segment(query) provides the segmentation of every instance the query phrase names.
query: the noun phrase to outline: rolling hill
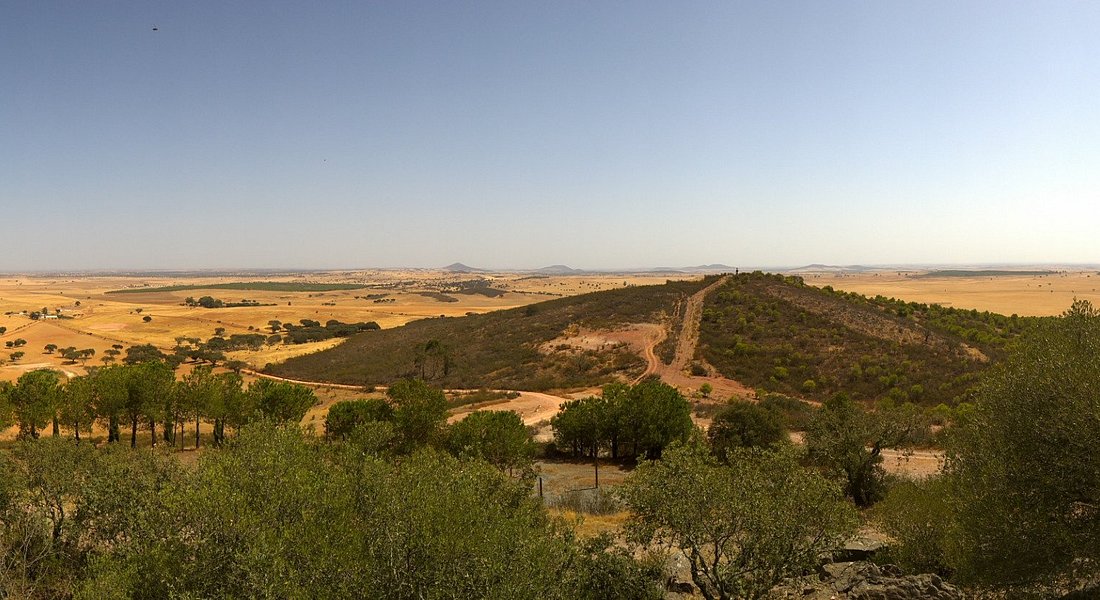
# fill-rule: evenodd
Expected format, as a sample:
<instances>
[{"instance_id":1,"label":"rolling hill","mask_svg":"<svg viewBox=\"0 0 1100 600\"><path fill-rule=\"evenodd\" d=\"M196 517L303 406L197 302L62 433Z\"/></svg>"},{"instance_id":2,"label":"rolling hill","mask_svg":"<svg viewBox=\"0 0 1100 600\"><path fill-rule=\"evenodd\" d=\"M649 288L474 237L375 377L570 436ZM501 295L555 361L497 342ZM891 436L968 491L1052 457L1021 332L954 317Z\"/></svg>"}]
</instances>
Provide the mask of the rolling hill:
<instances>
[{"instance_id":1,"label":"rolling hill","mask_svg":"<svg viewBox=\"0 0 1100 600\"><path fill-rule=\"evenodd\" d=\"M457 318L432 318L412 322L404 326L351 337L338 347L266 367L265 372L282 377L358 385L385 384L405 376L421 376L437 385L450 388L476 388L483 387L529 390L590 386L642 373L646 361L626 347L615 346L599 349L539 349L542 345L562 336L572 325L602 330L628 324L662 322L683 298L716 281L713 277L699 280L669 282L663 285L631 287L556 299L519 308Z\"/></svg>"},{"instance_id":2,"label":"rolling hill","mask_svg":"<svg viewBox=\"0 0 1100 600\"><path fill-rule=\"evenodd\" d=\"M864 400L887 398L927 403L954 402L965 398L981 372L1002 354L1005 346L1034 320L990 313L905 302L878 296L874 298L805 285L800 277L753 273L734 276L707 298L703 311L696 357L710 364L719 373L749 386L822 400L840 391Z\"/></svg>"},{"instance_id":3,"label":"rolling hill","mask_svg":"<svg viewBox=\"0 0 1100 600\"><path fill-rule=\"evenodd\" d=\"M591 350L548 343L572 329L605 330L629 324L660 323L672 334L648 356L668 364L678 332L698 327L698 344L689 370L715 373L749 387L821 401L840 391L862 400L895 399L931 404L964 400L978 378L1032 320L854 294L809 286L796 276L769 275L758 272L696 280L610 290L548 301L514 309L464 317L423 319L401 327L356 335L340 346L264 368L267 373L288 378L360 385L386 384L404 376L420 376L446 388L493 388L537 391L558 388L586 387L639 376L648 366L635 349L619 343ZM698 311L684 311L686 297L720 281L705 297ZM680 323L691 312L699 323Z\"/></svg>"}]
</instances>

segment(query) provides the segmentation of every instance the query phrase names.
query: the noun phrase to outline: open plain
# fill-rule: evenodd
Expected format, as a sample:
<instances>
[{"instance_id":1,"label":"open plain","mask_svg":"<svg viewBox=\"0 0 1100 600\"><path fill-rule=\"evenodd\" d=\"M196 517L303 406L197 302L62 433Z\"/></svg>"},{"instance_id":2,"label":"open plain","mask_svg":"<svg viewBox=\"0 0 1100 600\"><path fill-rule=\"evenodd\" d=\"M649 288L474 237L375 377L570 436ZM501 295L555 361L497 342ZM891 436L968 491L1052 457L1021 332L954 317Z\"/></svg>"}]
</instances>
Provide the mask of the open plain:
<instances>
[{"instance_id":1,"label":"open plain","mask_svg":"<svg viewBox=\"0 0 1100 600\"><path fill-rule=\"evenodd\" d=\"M1002 272L988 275L939 275L935 272L921 271L882 271L854 273L800 273L807 283L820 287L830 286L836 289L870 296L881 295L918 303L937 304L949 307L993 312L1005 315L1034 316L1052 316L1060 314L1069 308L1074 299L1088 300L1095 305L1100 304L1100 273L1094 270L1054 270L1047 274L1014 274Z\"/></svg>"},{"instance_id":2,"label":"open plain","mask_svg":"<svg viewBox=\"0 0 1100 600\"><path fill-rule=\"evenodd\" d=\"M0 355L0 380L13 380L28 370L53 366L71 375L86 373L86 368L103 364L104 352L112 347L151 344L167 352L176 346L178 338L209 339L221 327L224 335L270 333L269 322L299 323L303 318L317 321L374 322L383 328L396 327L421 318L454 317L522 306L543 300L628 286L664 283L669 274L550 276L523 274L476 274L431 270L403 269L249 275L211 274L127 276L114 274L8 275L0 278L0 327L5 327L0 343L14 343ZM253 368L331 347L343 340L337 338L317 342L269 345L261 349L234 351L227 358L243 361ZM44 349L47 344L97 351L89 360L72 362ZM185 300L209 296L229 304L247 301L256 305L219 308L190 307ZM263 288L272 281L284 289L228 289L224 286ZM47 320L31 320L31 313L45 311L52 316ZM13 352L25 353L13 361ZM327 286L353 289L323 289Z\"/></svg>"}]
</instances>

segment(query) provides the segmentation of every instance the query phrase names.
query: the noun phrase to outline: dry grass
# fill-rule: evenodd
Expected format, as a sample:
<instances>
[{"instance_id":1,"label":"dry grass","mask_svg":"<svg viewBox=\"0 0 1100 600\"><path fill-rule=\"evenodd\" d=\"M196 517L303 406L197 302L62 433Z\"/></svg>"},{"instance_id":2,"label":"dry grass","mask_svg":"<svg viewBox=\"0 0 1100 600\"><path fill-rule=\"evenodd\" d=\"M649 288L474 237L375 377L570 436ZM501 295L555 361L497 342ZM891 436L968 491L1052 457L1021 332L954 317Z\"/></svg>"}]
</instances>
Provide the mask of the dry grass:
<instances>
[{"instance_id":1,"label":"dry grass","mask_svg":"<svg viewBox=\"0 0 1100 600\"><path fill-rule=\"evenodd\" d=\"M208 339L217 327L225 327L226 335L268 331L268 321L297 322L302 319L349 322L374 321L384 328L393 328L420 318L481 313L521 306L556 297L620 287L665 282L666 276L604 276L528 278L515 274L458 274L427 270L367 270L279 276L160 277L96 276L15 276L0 279L0 325L9 328L0 341L26 339L25 356L19 363L0 365L0 379L12 380L30 368L60 368L72 375L85 373L81 365L63 365L60 357L41 354L47 343L97 349L88 366L101 365L100 358L112 344L134 345L150 343L163 349L172 349L178 336ZM366 284L371 288L322 292L296 292L207 289L118 294L106 294L112 290L177 285L213 285L240 281L267 281ZM339 344L339 339L307 344L268 347L258 351L232 353L230 358L242 360L257 368ZM493 298L480 294L453 294L458 301L444 303L419 294L480 277L505 294ZM233 302L247 299L274 306L210 309L182 306L185 298L207 295ZM24 315L1 313L42 310L61 308L70 319L34 323ZM376 303L367 295L384 294L393 302ZM0 357L6 362L11 351L0 346Z\"/></svg>"},{"instance_id":2,"label":"dry grass","mask_svg":"<svg viewBox=\"0 0 1100 600\"><path fill-rule=\"evenodd\" d=\"M1095 305L1100 305L1100 275L1093 271L1084 271L1044 275L997 276L989 277L915 277L921 273L880 272L849 275L817 274L803 274L806 283L820 287L829 285L836 289L872 296L879 294L912 302L933 303L951 307L994 312L1006 315L1017 314L1021 316L1053 316L1064 312L1075 298L1089 300Z\"/></svg>"}]
</instances>

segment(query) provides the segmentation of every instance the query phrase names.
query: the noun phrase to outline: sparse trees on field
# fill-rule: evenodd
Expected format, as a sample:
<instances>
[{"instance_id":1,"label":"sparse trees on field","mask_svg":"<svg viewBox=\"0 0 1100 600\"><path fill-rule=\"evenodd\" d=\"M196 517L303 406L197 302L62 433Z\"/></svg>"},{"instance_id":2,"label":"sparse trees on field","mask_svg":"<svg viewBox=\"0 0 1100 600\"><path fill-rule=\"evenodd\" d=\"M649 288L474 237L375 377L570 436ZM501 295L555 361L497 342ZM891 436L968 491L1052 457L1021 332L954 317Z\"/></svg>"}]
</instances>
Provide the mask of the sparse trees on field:
<instances>
[{"instance_id":1,"label":"sparse trees on field","mask_svg":"<svg viewBox=\"0 0 1100 600\"><path fill-rule=\"evenodd\" d=\"M58 348L59 347L55 344L52 343L44 345L44 349L46 354L53 354Z\"/></svg>"},{"instance_id":2,"label":"sparse trees on field","mask_svg":"<svg viewBox=\"0 0 1100 600\"><path fill-rule=\"evenodd\" d=\"M9 357L12 362L17 362L25 356L25 351L18 351L16 352L10 353Z\"/></svg>"},{"instance_id":3,"label":"sparse trees on field","mask_svg":"<svg viewBox=\"0 0 1100 600\"><path fill-rule=\"evenodd\" d=\"M59 352L62 357L71 364L75 364L81 358L80 351L76 348L71 346L62 349L61 348Z\"/></svg>"},{"instance_id":4,"label":"sparse trees on field","mask_svg":"<svg viewBox=\"0 0 1100 600\"><path fill-rule=\"evenodd\" d=\"M92 348L86 348L78 351L78 357L81 362L82 366L86 365L87 360L94 356L96 354L96 350Z\"/></svg>"},{"instance_id":5,"label":"sparse trees on field","mask_svg":"<svg viewBox=\"0 0 1100 600\"><path fill-rule=\"evenodd\" d=\"M148 362L165 361L168 357L155 346L151 344L134 345L127 348L123 362L127 365L131 365Z\"/></svg>"}]
</instances>

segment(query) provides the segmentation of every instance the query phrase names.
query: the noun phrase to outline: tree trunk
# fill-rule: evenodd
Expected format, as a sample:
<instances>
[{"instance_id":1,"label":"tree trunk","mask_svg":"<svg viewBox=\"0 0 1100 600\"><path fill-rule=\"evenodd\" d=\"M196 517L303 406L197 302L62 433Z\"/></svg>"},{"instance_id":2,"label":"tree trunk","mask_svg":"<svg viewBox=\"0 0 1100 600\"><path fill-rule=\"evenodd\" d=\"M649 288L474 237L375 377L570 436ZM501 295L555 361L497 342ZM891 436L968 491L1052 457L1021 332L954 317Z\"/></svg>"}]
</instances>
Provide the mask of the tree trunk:
<instances>
[{"instance_id":1,"label":"tree trunk","mask_svg":"<svg viewBox=\"0 0 1100 600\"><path fill-rule=\"evenodd\" d=\"M195 448L198 449L200 445L200 418L196 415L195 424Z\"/></svg>"},{"instance_id":2,"label":"tree trunk","mask_svg":"<svg viewBox=\"0 0 1100 600\"><path fill-rule=\"evenodd\" d=\"M52 437L60 437L59 422L57 415L55 414L52 421Z\"/></svg>"},{"instance_id":3,"label":"tree trunk","mask_svg":"<svg viewBox=\"0 0 1100 600\"><path fill-rule=\"evenodd\" d=\"M120 438L118 415L112 414L109 419L109 429L108 442L118 442Z\"/></svg>"},{"instance_id":4,"label":"tree trunk","mask_svg":"<svg viewBox=\"0 0 1100 600\"><path fill-rule=\"evenodd\" d=\"M150 419L151 443L151 447L156 447L156 424L155 419Z\"/></svg>"},{"instance_id":5,"label":"tree trunk","mask_svg":"<svg viewBox=\"0 0 1100 600\"><path fill-rule=\"evenodd\" d=\"M74 431L75 441L79 444L80 440L80 436L79 421L74 421Z\"/></svg>"},{"instance_id":6,"label":"tree trunk","mask_svg":"<svg viewBox=\"0 0 1100 600\"><path fill-rule=\"evenodd\" d=\"M137 437L138 419L136 416L131 416L131 448L136 448L137 441Z\"/></svg>"}]
</instances>

